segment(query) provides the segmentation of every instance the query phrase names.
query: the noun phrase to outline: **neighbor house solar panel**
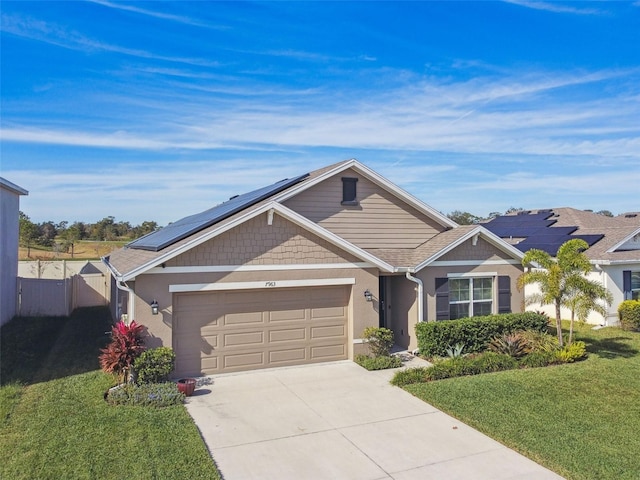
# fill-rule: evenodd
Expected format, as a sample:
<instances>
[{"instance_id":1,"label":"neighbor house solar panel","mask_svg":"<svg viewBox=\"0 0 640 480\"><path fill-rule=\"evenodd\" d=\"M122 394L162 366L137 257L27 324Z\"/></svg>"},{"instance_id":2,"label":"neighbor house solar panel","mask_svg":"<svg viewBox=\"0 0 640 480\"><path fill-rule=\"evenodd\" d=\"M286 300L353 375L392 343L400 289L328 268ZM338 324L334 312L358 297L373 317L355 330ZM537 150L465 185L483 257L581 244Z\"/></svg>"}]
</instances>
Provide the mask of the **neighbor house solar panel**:
<instances>
[{"instance_id":1,"label":"neighbor house solar panel","mask_svg":"<svg viewBox=\"0 0 640 480\"><path fill-rule=\"evenodd\" d=\"M306 178L308 173L294 178L282 180L276 183L232 198L206 211L186 217L158 230L127 244L128 248L153 251L158 251L216 223L269 197L276 194Z\"/></svg>"},{"instance_id":2,"label":"neighbor house solar panel","mask_svg":"<svg viewBox=\"0 0 640 480\"><path fill-rule=\"evenodd\" d=\"M502 238L525 238L514 246L524 252L533 248L545 251L551 255L555 256L559 247L568 240L580 238L586 241L589 247L601 239L604 235L571 235L577 230L577 226L553 227L556 222L550 209L533 213L522 212L516 215L507 215L497 217L482 225L496 235Z\"/></svg>"}]
</instances>

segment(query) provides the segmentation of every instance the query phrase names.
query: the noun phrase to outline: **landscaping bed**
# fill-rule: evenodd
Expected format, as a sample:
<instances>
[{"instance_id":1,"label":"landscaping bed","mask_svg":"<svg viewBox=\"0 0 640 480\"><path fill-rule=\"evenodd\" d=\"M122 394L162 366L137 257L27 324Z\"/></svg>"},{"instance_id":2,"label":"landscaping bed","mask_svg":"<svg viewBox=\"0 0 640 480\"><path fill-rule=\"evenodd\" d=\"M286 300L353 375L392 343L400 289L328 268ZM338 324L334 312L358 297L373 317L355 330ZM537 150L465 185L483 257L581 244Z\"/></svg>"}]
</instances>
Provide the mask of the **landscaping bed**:
<instances>
[{"instance_id":1,"label":"landscaping bed","mask_svg":"<svg viewBox=\"0 0 640 480\"><path fill-rule=\"evenodd\" d=\"M519 369L412 384L402 387L416 396L569 479L637 479L640 471L640 434L640 333L627 332L617 328L592 329L590 324L576 328L576 339L585 342L589 357L585 360L577 363L538 368Z\"/></svg>"},{"instance_id":2,"label":"landscaping bed","mask_svg":"<svg viewBox=\"0 0 640 480\"><path fill-rule=\"evenodd\" d=\"M113 406L104 401L104 394L114 383L114 377L99 371L98 352L109 340L107 333L111 327L108 310L102 308L78 309L70 318L17 319L2 327L1 337L0 438L0 478L23 479L95 478L106 479L134 478L139 479L220 479L219 474L192 420L183 405L152 408L141 406Z\"/></svg>"}]
</instances>

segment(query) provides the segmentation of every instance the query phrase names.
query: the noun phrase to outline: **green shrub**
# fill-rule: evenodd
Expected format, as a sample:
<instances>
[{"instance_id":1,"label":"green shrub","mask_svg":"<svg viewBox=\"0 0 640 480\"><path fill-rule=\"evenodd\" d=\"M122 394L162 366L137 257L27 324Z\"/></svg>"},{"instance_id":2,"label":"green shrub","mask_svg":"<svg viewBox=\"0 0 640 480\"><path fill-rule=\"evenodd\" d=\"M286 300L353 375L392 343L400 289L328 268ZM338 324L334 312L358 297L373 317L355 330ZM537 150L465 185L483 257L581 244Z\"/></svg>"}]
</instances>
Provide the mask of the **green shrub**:
<instances>
[{"instance_id":1,"label":"green shrub","mask_svg":"<svg viewBox=\"0 0 640 480\"><path fill-rule=\"evenodd\" d=\"M140 355L134 362L134 369L137 375L137 381L139 384L146 383L158 383L167 381L169 376L174 369L176 356L173 350L168 347L159 347L147 350Z\"/></svg>"},{"instance_id":2,"label":"green shrub","mask_svg":"<svg viewBox=\"0 0 640 480\"><path fill-rule=\"evenodd\" d=\"M571 363L575 361L584 359L587 355L586 346L585 342L581 341L574 341L574 342L555 352L556 358L563 363Z\"/></svg>"},{"instance_id":3,"label":"green shrub","mask_svg":"<svg viewBox=\"0 0 640 480\"><path fill-rule=\"evenodd\" d=\"M551 335L547 333L534 330L526 330L521 332L521 336L526 340L529 346L529 350L531 353L536 352L552 352L559 349L559 345L557 337L555 335Z\"/></svg>"},{"instance_id":4,"label":"green shrub","mask_svg":"<svg viewBox=\"0 0 640 480\"><path fill-rule=\"evenodd\" d=\"M430 367L417 367L398 371L394 375L390 382L392 385L401 387L406 385L418 383L422 383L428 380L427 373Z\"/></svg>"},{"instance_id":5,"label":"green shrub","mask_svg":"<svg viewBox=\"0 0 640 480\"><path fill-rule=\"evenodd\" d=\"M560 362L556 355L556 351L546 351L540 350L538 351L534 351L523 357L519 359L519 362L522 367L529 368L533 368L544 367L555 364L560 363Z\"/></svg>"},{"instance_id":6,"label":"green shrub","mask_svg":"<svg viewBox=\"0 0 640 480\"><path fill-rule=\"evenodd\" d=\"M474 361L478 369L478 373L487 373L513 369L518 368L518 362L512 355L488 351L478 356Z\"/></svg>"},{"instance_id":7,"label":"green shrub","mask_svg":"<svg viewBox=\"0 0 640 480\"><path fill-rule=\"evenodd\" d=\"M508 354L492 352L486 352L481 354L473 356L450 358L436 363L428 369L427 376L429 380L438 380L448 378L486 373L512 369L517 368L518 362Z\"/></svg>"},{"instance_id":8,"label":"green shrub","mask_svg":"<svg viewBox=\"0 0 640 480\"><path fill-rule=\"evenodd\" d=\"M366 355L361 354L355 356L355 362L364 368L371 371L374 370L379 370L393 368L397 368L402 366L402 361L400 357L394 356L381 356L373 357Z\"/></svg>"},{"instance_id":9,"label":"green shrub","mask_svg":"<svg viewBox=\"0 0 640 480\"><path fill-rule=\"evenodd\" d=\"M175 383L169 382L163 383L151 383L139 385L135 384L129 384L123 385L109 391L106 397L108 403L114 405L147 406L156 407L163 407L180 404L184 401L185 396L178 389Z\"/></svg>"},{"instance_id":10,"label":"green shrub","mask_svg":"<svg viewBox=\"0 0 640 480\"><path fill-rule=\"evenodd\" d=\"M619 305L618 310L619 318L621 326L624 330L636 331L640 331L640 300L625 300Z\"/></svg>"},{"instance_id":11,"label":"green shrub","mask_svg":"<svg viewBox=\"0 0 640 480\"><path fill-rule=\"evenodd\" d=\"M366 343L371 353L375 357L388 357L394 341L393 335L393 331L389 329L380 327L366 327L363 332L363 339Z\"/></svg>"},{"instance_id":12,"label":"green shrub","mask_svg":"<svg viewBox=\"0 0 640 480\"><path fill-rule=\"evenodd\" d=\"M446 356L446 347L460 343L465 344L465 350L469 353L480 352L486 349L491 339L508 332L520 330L534 330L542 332L547 330L548 316L534 312L525 312L481 317L477 317L435 322L421 322L416 325L416 334L420 353L425 356Z\"/></svg>"},{"instance_id":13,"label":"green shrub","mask_svg":"<svg viewBox=\"0 0 640 480\"><path fill-rule=\"evenodd\" d=\"M519 358L530 352L530 345L527 339L522 334L519 330L518 332L508 332L494 338L490 342L488 346L491 351L502 354L506 354L515 358Z\"/></svg>"}]
</instances>

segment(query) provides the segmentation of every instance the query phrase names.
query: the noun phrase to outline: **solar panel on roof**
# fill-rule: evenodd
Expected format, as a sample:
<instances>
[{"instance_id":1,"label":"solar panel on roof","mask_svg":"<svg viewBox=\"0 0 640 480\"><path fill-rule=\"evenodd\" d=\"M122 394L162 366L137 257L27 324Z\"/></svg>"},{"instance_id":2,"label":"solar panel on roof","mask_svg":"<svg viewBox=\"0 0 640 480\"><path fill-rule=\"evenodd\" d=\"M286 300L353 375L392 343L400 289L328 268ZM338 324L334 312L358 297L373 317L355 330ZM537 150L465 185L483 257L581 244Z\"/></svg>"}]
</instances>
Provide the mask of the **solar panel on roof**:
<instances>
[{"instance_id":1,"label":"solar panel on roof","mask_svg":"<svg viewBox=\"0 0 640 480\"><path fill-rule=\"evenodd\" d=\"M274 184L240 195L236 195L229 200L203 212L189 216L170 224L163 228L142 237L127 244L128 248L153 251L158 251L210 226L215 224L261 201L282 191L306 178L310 174L305 174L294 178L282 180Z\"/></svg>"},{"instance_id":2,"label":"solar panel on roof","mask_svg":"<svg viewBox=\"0 0 640 480\"><path fill-rule=\"evenodd\" d=\"M569 226L561 227L553 226L557 221L553 216L553 210L542 210L535 213L522 212L516 215L508 215L496 217L482 226L502 238L525 238L514 246L524 252L533 248L539 249L555 256L559 247L568 240L579 238L585 240L589 246L600 240L604 235L571 235L577 230L577 226Z\"/></svg>"}]
</instances>

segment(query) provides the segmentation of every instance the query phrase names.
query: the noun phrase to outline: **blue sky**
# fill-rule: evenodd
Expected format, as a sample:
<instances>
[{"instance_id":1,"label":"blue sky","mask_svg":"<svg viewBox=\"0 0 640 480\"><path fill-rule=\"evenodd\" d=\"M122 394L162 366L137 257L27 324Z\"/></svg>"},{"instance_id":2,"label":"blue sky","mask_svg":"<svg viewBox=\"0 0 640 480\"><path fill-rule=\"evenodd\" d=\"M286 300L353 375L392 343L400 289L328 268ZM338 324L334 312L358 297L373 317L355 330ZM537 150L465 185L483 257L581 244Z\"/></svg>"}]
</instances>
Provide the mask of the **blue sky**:
<instances>
[{"instance_id":1,"label":"blue sky","mask_svg":"<svg viewBox=\"0 0 640 480\"><path fill-rule=\"evenodd\" d=\"M21 209L35 221L96 221L109 215L134 224L153 219L162 225L208 208L234 195L345 159L356 158L443 213L460 210L482 216L516 206L528 209L568 206L621 213L640 209L640 2L544 2L520 0L508 2L178 2L98 2L3 2L1 28L2 134L0 175L30 191L21 201Z\"/></svg>"}]
</instances>

